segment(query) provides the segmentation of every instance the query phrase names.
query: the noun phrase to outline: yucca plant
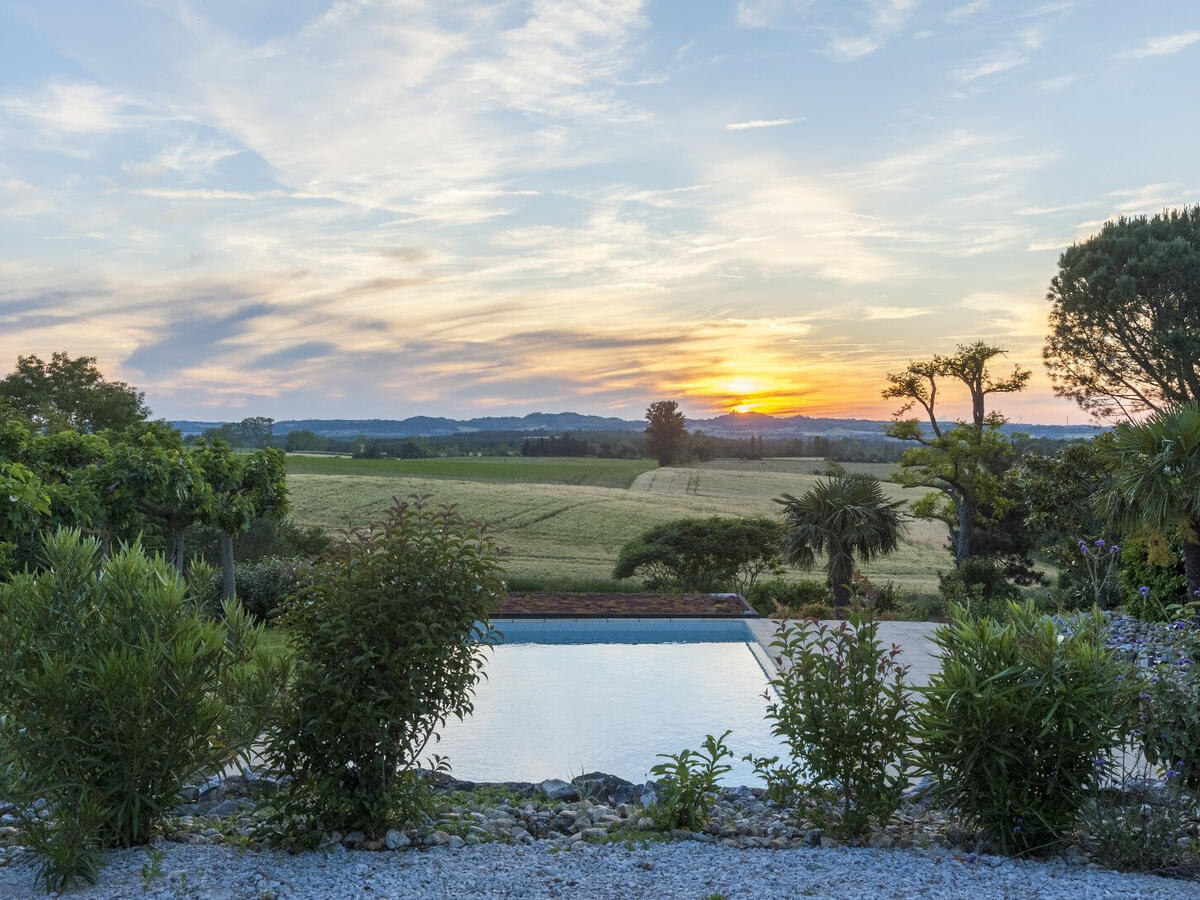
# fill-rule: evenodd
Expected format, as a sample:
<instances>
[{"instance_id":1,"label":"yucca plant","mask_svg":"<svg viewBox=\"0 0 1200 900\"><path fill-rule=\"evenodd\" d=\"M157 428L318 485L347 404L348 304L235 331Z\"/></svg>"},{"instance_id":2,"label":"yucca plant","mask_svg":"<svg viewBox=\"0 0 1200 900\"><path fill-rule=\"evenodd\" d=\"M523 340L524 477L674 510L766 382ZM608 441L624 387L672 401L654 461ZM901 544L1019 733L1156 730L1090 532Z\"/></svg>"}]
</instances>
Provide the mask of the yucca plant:
<instances>
[{"instance_id":1,"label":"yucca plant","mask_svg":"<svg viewBox=\"0 0 1200 900\"><path fill-rule=\"evenodd\" d=\"M878 479L871 475L856 473L822 480L799 498L786 493L775 501L782 505L785 522L784 558L790 564L807 569L814 567L817 554L826 554L827 560L826 570L836 606L845 606L850 599L857 558L866 561L894 552L899 546L905 528L898 512L904 501L888 501Z\"/></svg>"}]
</instances>

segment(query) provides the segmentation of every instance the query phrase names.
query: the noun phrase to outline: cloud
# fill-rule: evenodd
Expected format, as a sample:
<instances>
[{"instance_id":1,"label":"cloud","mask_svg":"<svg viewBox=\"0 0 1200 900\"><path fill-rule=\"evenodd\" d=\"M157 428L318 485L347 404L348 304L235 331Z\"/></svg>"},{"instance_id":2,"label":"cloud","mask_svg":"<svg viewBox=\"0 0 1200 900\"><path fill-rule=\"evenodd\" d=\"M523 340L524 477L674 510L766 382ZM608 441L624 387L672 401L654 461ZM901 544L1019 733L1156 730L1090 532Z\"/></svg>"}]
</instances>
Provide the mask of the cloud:
<instances>
[{"instance_id":1,"label":"cloud","mask_svg":"<svg viewBox=\"0 0 1200 900\"><path fill-rule=\"evenodd\" d=\"M987 9L991 4L991 0L969 0L971 1L953 8L946 13L944 17L945 21L950 24L959 24L974 15Z\"/></svg>"},{"instance_id":2,"label":"cloud","mask_svg":"<svg viewBox=\"0 0 1200 900\"><path fill-rule=\"evenodd\" d=\"M967 84L981 79L1003 74L1025 65L1031 60L1033 52L1039 49L1044 43L1047 37L1047 31L1041 26L1027 28L1018 33L1012 42L992 55L981 58L969 65L958 70L955 76L960 83Z\"/></svg>"},{"instance_id":3,"label":"cloud","mask_svg":"<svg viewBox=\"0 0 1200 900\"><path fill-rule=\"evenodd\" d=\"M1116 58L1135 59L1175 54L1200 41L1200 31L1189 31L1175 34L1146 38L1136 47L1118 53Z\"/></svg>"},{"instance_id":4,"label":"cloud","mask_svg":"<svg viewBox=\"0 0 1200 900\"><path fill-rule=\"evenodd\" d=\"M867 320L900 320L928 315L934 311L931 307L903 307L881 306L866 306L863 311Z\"/></svg>"},{"instance_id":5,"label":"cloud","mask_svg":"<svg viewBox=\"0 0 1200 900\"><path fill-rule=\"evenodd\" d=\"M824 51L835 59L844 62L853 61L875 52L906 24L918 5L918 0L860 0L862 8L859 16L867 30L854 35L836 31L831 37Z\"/></svg>"},{"instance_id":6,"label":"cloud","mask_svg":"<svg viewBox=\"0 0 1200 900\"><path fill-rule=\"evenodd\" d=\"M770 120L752 120L734 123L725 124L725 130L734 131L777 127L796 123L802 121L802 119L774 119Z\"/></svg>"},{"instance_id":7,"label":"cloud","mask_svg":"<svg viewBox=\"0 0 1200 900\"><path fill-rule=\"evenodd\" d=\"M125 124L130 105L128 99L98 84L84 83L51 82L32 95L10 95L0 99L0 110L11 116L28 119L47 129L74 134L93 134L113 131Z\"/></svg>"}]
</instances>

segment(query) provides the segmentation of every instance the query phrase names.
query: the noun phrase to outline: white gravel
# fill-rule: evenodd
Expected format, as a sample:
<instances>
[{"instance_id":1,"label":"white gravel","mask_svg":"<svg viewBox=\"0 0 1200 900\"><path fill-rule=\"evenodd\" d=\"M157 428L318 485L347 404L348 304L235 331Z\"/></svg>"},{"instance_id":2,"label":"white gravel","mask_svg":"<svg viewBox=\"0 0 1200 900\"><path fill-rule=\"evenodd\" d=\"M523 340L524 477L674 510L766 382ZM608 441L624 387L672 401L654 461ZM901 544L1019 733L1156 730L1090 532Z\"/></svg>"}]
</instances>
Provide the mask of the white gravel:
<instances>
[{"instance_id":1,"label":"white gravel","mask_svg":"<svg viewBox=\"0 0 1200 900\"><path fill-rule=\"evenodd\" d=\"M1143 875L1122 874L1057 863L1028 862L986 856L970 862L960 853L839 848L826 850L743 850L684 842L629 849L620 845L590 845L554 853L546 846L483 845L456 850L436 849L423 852L337 852L294 855L240 851L224 846L163 845L162 877L146 882L141 872L149 857L144 849L112 853L96 887L71 892L66 896L84 898L276 898L522 898L682 898L702 900L715 893L730 898L828 897L839 898L1080 898L1117 897L1200 898L1200 884ZM36 897L31 867L16 864L0 870L0 898Z\"/></svg>"}]
</instances>

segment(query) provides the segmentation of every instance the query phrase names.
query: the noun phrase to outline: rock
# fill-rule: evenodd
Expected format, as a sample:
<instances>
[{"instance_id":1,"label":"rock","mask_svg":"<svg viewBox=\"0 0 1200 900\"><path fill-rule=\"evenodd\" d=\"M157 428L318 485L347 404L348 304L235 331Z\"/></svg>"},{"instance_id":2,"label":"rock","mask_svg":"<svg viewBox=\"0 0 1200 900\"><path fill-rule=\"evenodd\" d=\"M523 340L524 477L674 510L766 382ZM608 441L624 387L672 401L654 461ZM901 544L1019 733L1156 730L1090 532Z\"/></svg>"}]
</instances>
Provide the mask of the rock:
<instances>
[{"instance_id":1,"label":"rock","mask_svg":"<svg viewBox=\"0 0 1200 900\"><path fill-rule=\"evenodd\" d=\"M359 831L353 831L346 834L342 837L340 842L347 847L353 847L358 845L366 840L365 832Z\"/></svg>"},{"instance_id":2,"label":"rock","mask_svg":"<svg viewBox=\"0 0 1200 900\"><path fill-rule=\"evenodd\" d=\"M643 816L638 819L636 824L638 829L645 831L655 829L654 821L651 817Z\"/></svg>"},{"instance_id":3,"label":"rock","mask_svg":"<svg viewBox=\"0 0 1200 900\"><path fill-rule=\"evenodd\" d=\"M876 849L892 849L895 845L895 840L889 835L885 833L877 833L872 835L869 841L869 846Z\"/></svg>"},{"instance_id":4,"label":"rock","mask_svg":"<svg viewBox=\"0 0 1200 900\"><path fill-rule=\"evenodd\" d=\"M581 796L611 803L629 802L643 793L630 782L615 776L599 772L594 772L574 777L571 782Z\"/></svg>"},{"instance_id":5,"label":"rock","mask_svg":"<svg viewBox=\"0 0 1200 900\"><path fill-rule=\"evenodd\" d=\"M839 841L833 838L824 835L820 840L820 847L823 849L836 849L839 845Z\"/></svg>"},{"instance_id":6,"label":"rock","mask_svg":"<svg viewBox=\"0 0 1200 900\"><path fill-rule=\"evenodd\" d=\"M447 845L448 848L453 850L458 849L464 846L465 842L463 838L456 835L450 835Z\"/></svg>"},{"instance_id":7,"label":"rock","mask_svg":"<svg viewBox=\"0 0 1200 900\"><path fill-rule=\"evenodd\" d=\"M208 815L214 817L224 817L236 814L241 808L238 802L233 800L224 800L209 809Z\"/></svg>"},{"instance_id":8,"label":"rock","mask_svg":"<svg viewBox=\"0 0 1200 900\"><path fill-rule=\"evenodd\" d=\"M593 827L582 830L580 833L583 839L588 840L599 840L607 837L607 829L600 827Z\"/></svg>"},{"instance_id":9,"label":"rock","mask_svg":"<svg viewBox=\"0 0 1200 900\"><path fill-rule=\"evenodd\" d=\"M822 830L818 828L811 828L805 833L804 840L809 846L816 847L822 846L823 834Z\"/></svg>"},{"instance_id":10,"label":"rock","mask_svg":"<svg viewBox=\"0 0 1200 900\"><path fill-rule=\"evenodd\" d=\"M638 802L644 807L657 803L658 797L655 787L653 785L647 784L641 792L638 798Z\"/></svg>"},{"instance_id":11,"label":"rock","mask_svg":"<svg viewBox=\"0 0 1200 900\"><path fill-rule=\"evenodd\" d=\"M524 828L520 826L515 826L508 830L508 836L513 842L525 844L530 844L534 840L531 834Z\"/></svg>"},{"instance_id":12,"label":"rock","mask_svg":"<svg viewBox=\"0 0 1200 900\"><path fill-rule=\"evenodd\" d=\"M551 801L575 801L579 799L579 793L575 786L570 783L557 779L549 779L538 784L538 789Z\"/></svg>"},{"instance_id":13,"label":"rock","mask_svg":"<svg viewBox=\"0 0 1200 900\"><path fill-rule=\"evenodd\" d=\"M440 830L436 830L425 839L425 843L430 846L439 846L448 844L450 840L450 836L447 832Z\"/></svg>"},{"instance_id":14,"label":"rock","mask_svg":"<svg viewBox=\"0 0 1200 900\"><path fill-rule=\"evenodd\" d=\"M945 836L948 843L953 846L961 846L973 840L974 836L961 826L955 823L950 823L945 830Z\"/></svg>"},{"instance_id":15,"label":"rock","mask_svg":"<svg viewBox=\"0 0 1200 900\"><path fill-rule=\"evenodd\" d=\"M370 840L365 842L361 845L361 849L367 851L379 851L385 848L385 842L378 840Z\"/></svg>"},{"instance_id":16,"label":"rock","mask_svg":"<svg viewBox=\"0 0 1200 900\"><path fill-rule=\"evenodd\" d=\"M411 840L402 832L396 829L389 829L385 835L385 845L390 850L398 850L407 847L411 845Z\"/></svg>"}]
</instances>

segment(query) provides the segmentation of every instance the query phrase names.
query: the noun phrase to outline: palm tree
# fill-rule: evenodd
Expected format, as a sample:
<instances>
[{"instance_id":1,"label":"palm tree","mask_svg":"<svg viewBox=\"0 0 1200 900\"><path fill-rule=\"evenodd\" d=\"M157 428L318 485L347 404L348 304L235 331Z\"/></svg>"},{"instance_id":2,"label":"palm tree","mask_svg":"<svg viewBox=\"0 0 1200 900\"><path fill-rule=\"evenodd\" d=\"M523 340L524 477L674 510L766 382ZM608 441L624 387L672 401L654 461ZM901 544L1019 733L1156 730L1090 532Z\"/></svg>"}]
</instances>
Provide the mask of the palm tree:
<instances>
[{"instance_id":1,"label":"palm tree","mask_svg":"<svg viewBox=\"0 0 1200 900\"><path fill-rule=\"evenodd\" d=\"M1148 528L1160 532L1177 530L1182 540L1189 596L1200 592L1200 406L1193 403L1172 407L1153 414L1138 425L1122 424L1116 426L1114 449L1118 463L1112 487L1103 498L1103 509L1114 523L1127 529Z\"/></svg>"},{"instance_id":2,"label":"palm tree","mask_svg":"<svg viewBox=\"0 0 1200 900\"><path fill-rule=\"evenodd\" d=\"M800 498L785 493L775 501L784 506L785 527L784 558L788 563L804 568L813 568L817 553L826 554L828 561L826 567L835 605L842 606L849 602L856 558L866 561L893 552L898 548L904 529L898 510L904 501L888 501L877 478L871 475L857 473L821 480Z\"/></svg>"}]
</instances>

